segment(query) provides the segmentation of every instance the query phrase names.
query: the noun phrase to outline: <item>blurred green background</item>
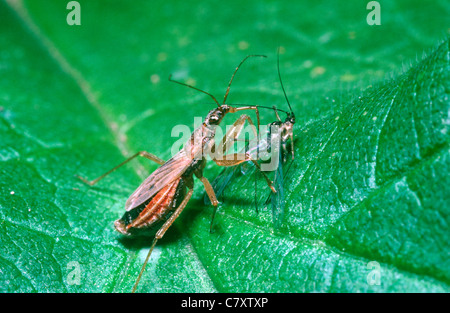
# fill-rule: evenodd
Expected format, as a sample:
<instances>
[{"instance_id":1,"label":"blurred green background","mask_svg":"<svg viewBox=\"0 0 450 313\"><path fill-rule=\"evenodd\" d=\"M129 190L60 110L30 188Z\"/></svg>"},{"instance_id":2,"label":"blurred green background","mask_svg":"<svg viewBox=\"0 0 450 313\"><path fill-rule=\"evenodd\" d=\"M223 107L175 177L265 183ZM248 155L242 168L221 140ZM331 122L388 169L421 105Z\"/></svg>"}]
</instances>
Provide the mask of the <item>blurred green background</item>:
<instances>
[{"instance_id":1,"label":"blurred green background","mask_svg":"<svg viewBox=\"0 0 450 313\"><path fill-rule=\"evenodd\" d=\"M239 177L227 191L215 222L216 233L208 233L212 207L203 204L203 189L197 181L194 195L184 213L157 246L137 291L162 292L444 292L450 291L448 142L449 109L448 46L450 6L448 1L380 1L381 25L367 25L367 1L104 1L98 0L80 1L81 25L67 25L68 1L42 0L0 1L0 291L8 292L130 292L152 239L126 240L113 230L113 221L121 216L126 198L156 166L144 160L137 160L90 188L74 178L76 173L93 179L137 151L146 150L168 160L171 146L178 139L171 136L172 126L179 124L193 126L195 116L204 117L215 104L204 94L167 82L168 75L214 94L221 101L234 67L248 54L266 54L268 59L252 59L243 65L233 83L228 102L287 107L277 77L276 54L279 47L282 78L296 115L296 160L286 180L287 212L282 229L273 230L270 208L260 208L259 214L254 213L252 177ZM210 161L204 175L212 181L221 170ZM263 123L271 123L274 115L264 111ZM268 195L261 182L260 203Z\"/></svg>"}]
</instances>

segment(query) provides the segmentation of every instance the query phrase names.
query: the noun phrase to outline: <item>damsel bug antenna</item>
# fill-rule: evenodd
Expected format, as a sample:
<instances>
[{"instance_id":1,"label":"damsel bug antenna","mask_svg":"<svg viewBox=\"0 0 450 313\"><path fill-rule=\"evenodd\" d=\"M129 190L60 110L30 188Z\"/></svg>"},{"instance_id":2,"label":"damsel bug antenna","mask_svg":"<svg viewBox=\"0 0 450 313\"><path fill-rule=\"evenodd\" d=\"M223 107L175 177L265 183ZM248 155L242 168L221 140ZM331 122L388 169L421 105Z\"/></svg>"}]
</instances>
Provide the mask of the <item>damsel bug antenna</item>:
<instances>
[{"instance_id":1,"label":"damsel bug antenna","mask_svg":"<svg viewBox=\"0 0 450 313\"><path fill-rule=\"evenodd\" d=\"M269 107L265 106L257 105L258 108L263 108L273 110L282 112L286 114L288 114L290 113L286 111L275 107Z\"/></svg>"},{"instance_id":2,"label":"damsel bug antenna","mask_svg":"<svg viewBox=\"0 0 450 313\"><path fill-rule=\"evenodd\" d=\"M169 81L185 86L193 89L199 91L208 95L214 100L218 107L220 107L220 105L219 103L213 95L207 92L193 86L177 81L176 81L171 78L172 76L171 74L169 77Z\"/></svg>"},{"instance_id":3,"label":"damsel bug antenna","mask_svg":"<svg viewBox=\"0 0 450 313\"><path fill-rule=\"evenodd\" d=\"M293 111L292 110L291 106L286 93L285 90L281 77L279 62L279 53L280 49L278 47L277 56L277 66L278 74L281 86L286 100L290 109L292 115L294 115Z\"/></svg>"},{"instance_id":4,"label":"damsel bug antenna","mask_svg":"<svg viewBox=\"0 0 450 313\"><path fill-rule=\"evenodd\" d=\"M240 67L248 58L253 57L266 57L264 58L268 57L264 55L249 55L245 57L236 68L231 78L229 83L224 97L223 104L225 104L227 97L229 93L232 82L236 73Z\"/></svg>"}]
</instances>

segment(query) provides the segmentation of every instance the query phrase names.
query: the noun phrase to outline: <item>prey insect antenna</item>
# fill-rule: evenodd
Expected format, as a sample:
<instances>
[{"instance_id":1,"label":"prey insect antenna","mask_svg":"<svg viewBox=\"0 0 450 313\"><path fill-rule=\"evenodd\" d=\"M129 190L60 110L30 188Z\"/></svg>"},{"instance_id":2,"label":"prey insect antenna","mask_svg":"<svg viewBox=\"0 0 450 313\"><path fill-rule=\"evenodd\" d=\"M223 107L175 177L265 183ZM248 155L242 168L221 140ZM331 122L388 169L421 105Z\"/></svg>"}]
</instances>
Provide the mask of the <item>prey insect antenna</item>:
<instances>
[{"instance_id":1,"label":"prey insect antenna","mask_svg":"<svg viewBox=\"0 0 450 313\"><path fill-rule=\"evenodd\" d=\"M282 90L283 90L284 95L289 107L292 114L293 116L294 114L293 112L284 87L281 76L279 62L279 49L278 47L277 56L277 69L280 82Z\"/></svg>"},{"instance_id":2,"label":"prey insect antenna","mask_svg":"<svg viewBox=\"0 0 450 313\"><path fill-rule=\"evenodd\" d=\"M268 57L264 55L249 55L245 57L236 68L231 78L227 87L227 89L224 97L223 104L225 104L227 98L230 90L231 85L235 75L240 67L248 58L253 57L266 57L264 58Z\"/></svg>"},{"instance_id":3,"label":"prey insect antenna","mask_svg":"<svg viewBox=\"0 0 450 313\"><path fill-rule=\"evenodd\" d=\"M211 94L205 91L190 85L177 81L172 79L172 75L169 75L169 81L185 86L201 92L208 95L214 100L218 107L220 107L220 104L215 97Z\"/></svg>"}]
</instances>

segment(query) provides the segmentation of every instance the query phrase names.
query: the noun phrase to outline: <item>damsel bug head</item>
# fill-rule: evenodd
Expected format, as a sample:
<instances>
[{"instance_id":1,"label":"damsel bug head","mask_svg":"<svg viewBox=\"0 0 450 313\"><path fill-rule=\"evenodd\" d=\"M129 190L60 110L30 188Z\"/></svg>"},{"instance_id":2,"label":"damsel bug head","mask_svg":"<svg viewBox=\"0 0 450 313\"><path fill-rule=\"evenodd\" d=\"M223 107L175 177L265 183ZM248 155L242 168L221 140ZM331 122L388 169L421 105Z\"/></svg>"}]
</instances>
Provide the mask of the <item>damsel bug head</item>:
<instances>
[{"instance_id":1,"label":"damsel bug head","mask_svg":"<svg viewBox=\"0 0 450 313\"><path fill-rule=\"evenodd\" d=\"M228 105L224 104L215 109L210 111L205 120L205 123L211 125L219 125L225 115L230 112L234 112L234 108Z\"/></svg>"}]
</instances>

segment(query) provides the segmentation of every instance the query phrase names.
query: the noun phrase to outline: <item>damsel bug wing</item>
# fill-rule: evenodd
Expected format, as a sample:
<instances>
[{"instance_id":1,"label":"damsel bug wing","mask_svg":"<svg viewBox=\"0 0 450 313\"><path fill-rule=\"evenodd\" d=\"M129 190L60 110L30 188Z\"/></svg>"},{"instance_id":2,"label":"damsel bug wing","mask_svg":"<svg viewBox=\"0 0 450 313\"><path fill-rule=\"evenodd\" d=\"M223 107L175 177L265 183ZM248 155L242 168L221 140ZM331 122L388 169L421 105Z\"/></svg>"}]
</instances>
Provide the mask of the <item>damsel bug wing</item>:
<instances>
[{"instance_id":1,"label":"damsel bug wing","mask_svg":"<svg viewBox=\"0 0 450 313\"><path fill-rule=\"evenodd\" d=\"M231 180L237 168L237 166L232 166L234 167L226 167L215 179L211 184L213 188L215 194L218 199L220 197L219 196L223 194L223 192L228 184ZM205 194L204 199L204 203L208 205L209 204L211 204L210 200L207 194Z\"/></svg>"},{"instance_id":2,"label":"damsel bug wing","mask_svg":"<svg viewBox=\"0 0 450 313\"><path fill-rule=\"evenodd\" d=\"M278 228L281 226L284 216L285 203L283 183L284 182L283 173L283 169L281 159L282 155L280 149L280 160L277 168L275 172L274 185L277 192L271 194L271 202L273 217L274 228Z\"/></svg>"},{"instance_id":3,"label":"damsel bug wing","mask_svg":"<svg viewBox=\"0 0 450 313\"><path fill-rule=\"evenodd\" d=\"M177 179L183 174L190 165L193 160L186 155L185 149L182 149L173 157L156 170L138 187L128 199L125 205L125 210L128 211L140 205L160 191L163 187Z\"/></svg>"}]
</instances>

